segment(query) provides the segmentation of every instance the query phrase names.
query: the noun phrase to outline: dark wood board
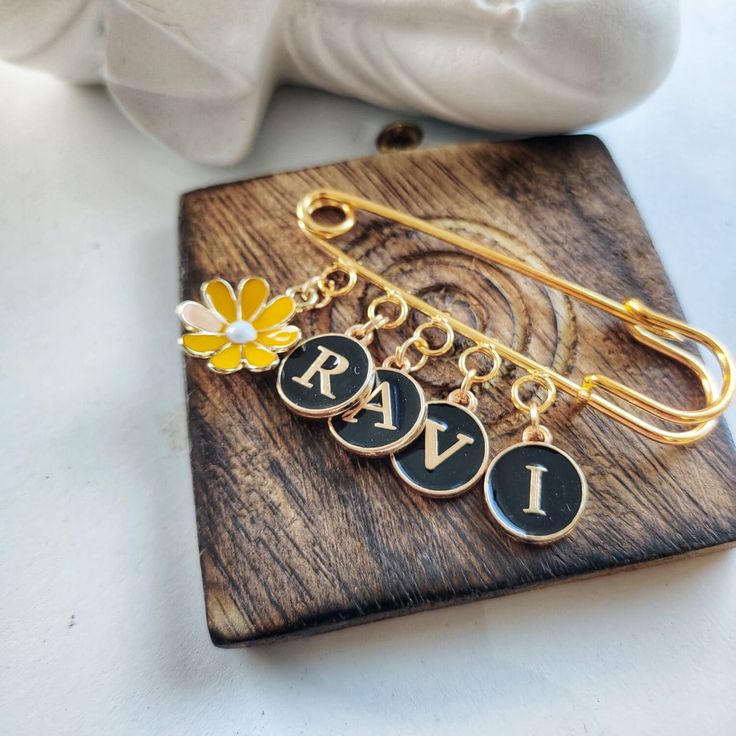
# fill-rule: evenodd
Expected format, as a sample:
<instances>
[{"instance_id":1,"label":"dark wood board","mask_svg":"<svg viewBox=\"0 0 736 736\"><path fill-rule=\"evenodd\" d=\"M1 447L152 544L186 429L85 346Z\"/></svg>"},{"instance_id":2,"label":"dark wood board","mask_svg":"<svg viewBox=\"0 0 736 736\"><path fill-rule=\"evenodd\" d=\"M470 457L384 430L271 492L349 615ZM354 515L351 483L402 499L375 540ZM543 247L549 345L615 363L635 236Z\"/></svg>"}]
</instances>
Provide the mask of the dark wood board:
<instances>
[{"instance_id":1,"label":"dark wood board","mask_svg":"<svg viewBox=\"0 0 736 736\"><path fill-rule=\"evenodd\" d=\"M590 409L579 411L563 396L545 417L557 444L576 458L585 471L592 491L584 517L571 536L545 547L527 546L506 538L487 513L480 486L456 499L440 501L417 496L395 477L387 460L366 460L344 453L332 439L324 422L310 422L288 412L277 396L274 374L217 376L202 361L187 359L191 455L208 625L215 645L247 645L293 635L309 634L714 549L736 541L733 444L723 423L704 441L688 447L670 447L649 441ZM319 186L347 190L440 223L490 245L489 222L509 230L528 243L512 254L619 299L636 295L658 310L680 315L679 306L636 209L605 147L594 137L579 136L494 144L481 143L375 157L204 189L183 196L181 211L181 277L184 297L196 299L200 282L219 275L233 282L250 273L267 277L276 293L322 269L328 262L297 230L293 209L302 195ZM615 320L525 279L454 251L450 246L365 216L344 249L407 288L561 372L579 379L583 372L605 372L677 405L697 406L702 399L695 384L682 368L634 343ZM508 393L517 370L507 366L496 383L481 390L479 415L489 431L492 454L518 440L526 420L513 409ZM377 290L361 282L351 295L327 309L299 317L306 335L342 329L365 318L365 308ZM450 358L432 362L418 375L430 396L439 399L458 384L459 373ZM372 349L380 359L410 332L410 325L379 337Z\"/></svg>"}]
</instances>

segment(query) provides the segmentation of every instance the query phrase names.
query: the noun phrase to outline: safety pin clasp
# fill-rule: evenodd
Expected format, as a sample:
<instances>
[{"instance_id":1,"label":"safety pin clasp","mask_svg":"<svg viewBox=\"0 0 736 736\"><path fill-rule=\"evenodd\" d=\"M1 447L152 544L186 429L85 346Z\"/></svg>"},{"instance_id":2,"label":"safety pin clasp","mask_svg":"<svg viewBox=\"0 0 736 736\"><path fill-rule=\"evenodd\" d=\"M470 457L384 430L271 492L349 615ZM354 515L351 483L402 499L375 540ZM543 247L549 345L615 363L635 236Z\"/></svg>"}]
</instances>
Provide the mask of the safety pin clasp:
<instances>
[{"instance_id":1,"label":"safety pin clasp","mask_svg":"<svg viewBox=\"0 0 736 736\"><path fill-rule=\"evenodd\" d=\"M726 409L734 395L736 370L733 359L727 350L716 338L681 321L652 310L637 299L631 298L622 303L532 266L503 252L481 245L426 221L372 201L336 190L320 189L307 194L298 204L296 212L299 227L321 251L344 265L375 286L398 295L412 308L428 316L445 319L454 331L479 345L489 345L503 358L528 372L549 377L557 389L648 438L668 444L687 444L703 437L713 429L717 419ZM577 383L444 313L353 259L329 241L351 231L356 224L358 211L362 211L434 237L488 262L514 271L586 303L623 321L632 337L642 344L681 364L694 374L703 392L705 405L699 409L689 410L672 407L605 375L589 374ZM714 355L721 372L720 389L715 392L713 379L701 361L678 344L687 340L700 344ZM671 430L648 421L606 398L602 393L615 397L658 419L677 425L677 429ZM518 238L494 226L494 236L511 251ZM332 222L318 222L313 215L324 208L338 212L340 218Z\"/></svg>"}]
</instances>

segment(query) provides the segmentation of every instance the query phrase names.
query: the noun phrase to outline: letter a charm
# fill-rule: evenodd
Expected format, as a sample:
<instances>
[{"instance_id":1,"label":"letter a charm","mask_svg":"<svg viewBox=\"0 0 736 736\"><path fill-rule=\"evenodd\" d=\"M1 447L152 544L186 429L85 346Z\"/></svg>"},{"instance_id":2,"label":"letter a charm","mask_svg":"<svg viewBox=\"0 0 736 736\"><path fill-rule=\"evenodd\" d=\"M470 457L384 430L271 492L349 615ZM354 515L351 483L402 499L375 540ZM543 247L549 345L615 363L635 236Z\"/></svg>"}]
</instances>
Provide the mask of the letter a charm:
<instances>
[{"instance_id":1,"label":"letter a charm","mask_svg":"<svg viewBox=\"0 0 736 736\"><path fill-rule=\"evenodd\" d=\"M488 461L489 447L487 436L482 424L468 408L450 401L428 402L428 413L423 433L409 445L391 456L392 464L399 477L411 487L424 495L435 497L449 497L456 496L470 489L482 475Z\"/></svg>"},{"instance_id":2,"label":"letter a charm","mask_svg":"<svg viewBox=\"0 0 736 736\"><path fill-rule=\"evenodd\" d=\"M373 390L362 402L341 416L331 418L329 422L330 431L337 441L347 449L358 454L373 457L385 456L403 447L414 440L422 430L427 414L427 404L421 387L410 375L396 368L382 367L377 369Z\"/></svg>"},{"instance_id":3,"label":"letter a charm","mask_svg":"<svg viewBox=\"0 0 736 736\"><path fill-rule=\"evenodd\" d=\"M303 416L317 418L331 417L341 413L362 400L372 388L375 374L372 359L366 347L353 337L344 334L328 333L311 338L302 342L282 361L277 378L277 389L282 399L291 410Z\"/></svg>"}]
</instances>

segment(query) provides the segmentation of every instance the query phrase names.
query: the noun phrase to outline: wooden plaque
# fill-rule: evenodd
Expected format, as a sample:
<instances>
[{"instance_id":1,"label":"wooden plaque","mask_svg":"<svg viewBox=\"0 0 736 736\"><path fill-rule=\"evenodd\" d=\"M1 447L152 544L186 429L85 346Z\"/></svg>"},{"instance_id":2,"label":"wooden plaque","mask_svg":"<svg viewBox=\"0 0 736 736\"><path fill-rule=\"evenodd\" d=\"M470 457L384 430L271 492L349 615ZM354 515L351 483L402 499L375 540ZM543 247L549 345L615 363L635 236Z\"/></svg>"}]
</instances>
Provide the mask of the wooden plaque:
<instances>
[{"instance_id":1,"label":"wooden plaque","mask_svg":"<svg viewBox=\"0 0 736 736\"><path fill-rule=\"evenodd\" d=\"M367 460L345 453L332 439L324 422L307 421L287 411L277 395L274 373L221 376L210 373L202 360L187 359L191 455L208 626L216 645L247 645L293 635L304 635L658 561L732 544L736 538L733 444L723 423L703 442L683 448L652 443L591 409L578 410L563 396L544 418L558 445L576 458L586 473L591 493L585 514L571 536L540 548L512 541L496 526L486 509L480 486L456 499L440 501L419 496L400 483L387 460ZM595 137L579 136L494 144L477 144L389 154L186 193L181 206L181 260L183 297L196 299L200 282L219 275L235 283L246 274L264 275L277 293L326 267L327 260L299 233L293 211L298 200L315 187L346 190L431 220L493 246L487 225L493 222L526 242L512 255L619 299L635 295L660 311L680 315L680 308L636 209L606 149ZM674 404L697 407L702 399L695 381L680 367L635 343L617 321L531 281L386 222L365 216L344 243L345 250L406 288L560 372L578 379L586 371L604 372ZM481 390L479 415L489 431L492 455L518 440L526 419L513 409L508 393L518 370L507 366L497 381ZM361 282L349 297L299 318L305 335L340 330L365 319L366 305L378 291ZM418 376L431 398L439 398L458 385L460 375L451 357L431 361ZM418 323L414 314L405 328L380 335L371 349L380 360Z\"/></svg>"}]
</instances>

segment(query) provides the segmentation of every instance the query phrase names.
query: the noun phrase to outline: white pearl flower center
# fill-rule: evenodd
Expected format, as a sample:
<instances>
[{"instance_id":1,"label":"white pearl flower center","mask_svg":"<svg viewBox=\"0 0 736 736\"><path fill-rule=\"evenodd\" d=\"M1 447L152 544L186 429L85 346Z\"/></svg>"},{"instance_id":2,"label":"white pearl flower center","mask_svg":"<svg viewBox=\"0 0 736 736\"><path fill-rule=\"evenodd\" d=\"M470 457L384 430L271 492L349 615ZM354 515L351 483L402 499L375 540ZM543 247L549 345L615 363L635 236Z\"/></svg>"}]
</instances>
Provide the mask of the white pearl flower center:
<instances>
[{"instance_id":1,"label":"white pearl flower center","mask_svg":"<svg viewBox=\"0 0 736 736\"><path fill-rule=\"evenodd\" d=\"M225 331L226 336L232 343L241 344L249 343L255 339L257 335L257 332L250 322L240 320L232 322L228 325Z\"/></svg>"}]
</instances>

